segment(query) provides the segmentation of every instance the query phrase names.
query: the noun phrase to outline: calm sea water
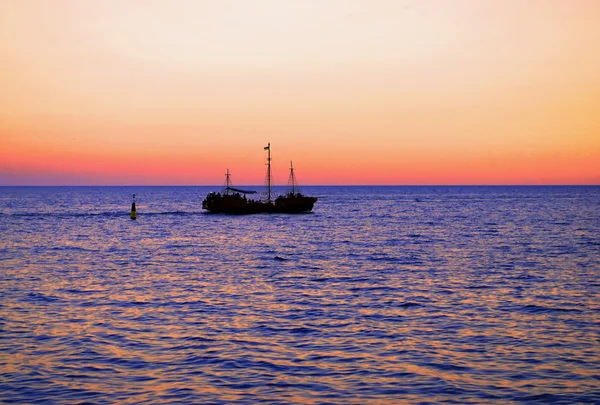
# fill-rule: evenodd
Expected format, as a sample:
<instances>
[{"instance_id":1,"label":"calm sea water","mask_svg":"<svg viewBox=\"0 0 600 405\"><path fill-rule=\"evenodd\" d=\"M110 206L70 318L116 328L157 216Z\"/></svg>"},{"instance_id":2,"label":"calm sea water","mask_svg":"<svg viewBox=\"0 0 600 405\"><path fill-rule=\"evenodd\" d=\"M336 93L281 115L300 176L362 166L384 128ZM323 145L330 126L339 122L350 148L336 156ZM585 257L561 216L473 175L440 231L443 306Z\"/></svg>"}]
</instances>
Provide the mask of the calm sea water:
<instances>
[{"instance_id":1,"label":"calm sea water","mask_svg":"<svg viewBox=\"0 0 600 405\"><path fill-rule=\"evenodd\" d=\"M208 187L1 187L0 198L0 403L101 404L161 403L270 404L514 403L600 403L600 187L304 187L305 193L321 196L312 214L235 216L205 214L200 207ZM131 193L138 194L138 219L132 222L128 215Z\"/></svg>"}]
</instances>

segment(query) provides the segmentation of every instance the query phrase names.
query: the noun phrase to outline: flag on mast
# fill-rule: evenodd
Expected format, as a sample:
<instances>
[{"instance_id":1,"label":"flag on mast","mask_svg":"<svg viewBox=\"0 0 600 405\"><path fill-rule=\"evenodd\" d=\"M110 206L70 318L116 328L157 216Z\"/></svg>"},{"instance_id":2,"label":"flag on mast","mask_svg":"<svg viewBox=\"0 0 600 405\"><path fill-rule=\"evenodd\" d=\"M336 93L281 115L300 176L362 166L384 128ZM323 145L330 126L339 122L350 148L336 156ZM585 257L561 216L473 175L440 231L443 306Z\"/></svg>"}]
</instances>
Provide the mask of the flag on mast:
<instances>
[{"instance_id":1,"label":"flag on mast","mask_svg":"<svg viewBox=\"0 0 600 405\"><path fill-rule=\"evenodd\" d=\"M269 145L264 147L264 150L266 150L270 149L270 143Z\"/></svg>"}]
</instances>

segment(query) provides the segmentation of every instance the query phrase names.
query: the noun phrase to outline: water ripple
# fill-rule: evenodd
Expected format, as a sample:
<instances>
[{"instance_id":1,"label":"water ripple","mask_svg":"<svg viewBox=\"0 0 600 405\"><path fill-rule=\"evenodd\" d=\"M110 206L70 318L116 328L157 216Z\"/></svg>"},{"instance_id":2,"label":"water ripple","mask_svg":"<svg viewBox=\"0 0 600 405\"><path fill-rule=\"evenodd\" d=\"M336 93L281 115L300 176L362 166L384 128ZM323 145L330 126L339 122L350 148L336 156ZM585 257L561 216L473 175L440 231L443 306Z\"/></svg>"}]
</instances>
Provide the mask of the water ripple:
<instances>
[{"instance_id":1,"label":"water ripple","mask_svg":"<svg viewBox=\"0 0 600 405\"><path fill-rule=\"evenodd\" d=\"M0 268L0 403L114 404L118 403L307 404L461 403L600 403L599 276L600 223L597 213L600 188L421 187L315 188L313 194L323 195L311 216L262 215L246 217L202 214L197 207L207 188L137 188L139 219L131 222L127 215L129 188L87 188L13 189L0 195Z\"/></svg>"}]
</instances>

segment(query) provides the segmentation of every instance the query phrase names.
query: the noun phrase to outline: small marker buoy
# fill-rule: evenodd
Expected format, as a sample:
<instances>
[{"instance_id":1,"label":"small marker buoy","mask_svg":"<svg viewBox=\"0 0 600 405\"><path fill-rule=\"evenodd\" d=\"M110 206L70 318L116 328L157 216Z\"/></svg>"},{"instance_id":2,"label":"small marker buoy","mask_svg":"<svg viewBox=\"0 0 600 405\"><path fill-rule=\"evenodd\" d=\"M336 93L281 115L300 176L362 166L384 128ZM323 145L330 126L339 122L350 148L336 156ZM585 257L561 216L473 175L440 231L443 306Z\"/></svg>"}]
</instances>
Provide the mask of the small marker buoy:
<instances>
[{"instance_id":1,"label":"small marker buoy","mask_svg":"<svg viewBox=\"0 0 600 405\"><path fill-rule=\"evenodd\" d=\"M133 200L131 208L130 217L133 221L134 220L137 218L136 205L135 198L136 200L136 196L137 195L133 194Z\"/></svg>"}]
</instances>

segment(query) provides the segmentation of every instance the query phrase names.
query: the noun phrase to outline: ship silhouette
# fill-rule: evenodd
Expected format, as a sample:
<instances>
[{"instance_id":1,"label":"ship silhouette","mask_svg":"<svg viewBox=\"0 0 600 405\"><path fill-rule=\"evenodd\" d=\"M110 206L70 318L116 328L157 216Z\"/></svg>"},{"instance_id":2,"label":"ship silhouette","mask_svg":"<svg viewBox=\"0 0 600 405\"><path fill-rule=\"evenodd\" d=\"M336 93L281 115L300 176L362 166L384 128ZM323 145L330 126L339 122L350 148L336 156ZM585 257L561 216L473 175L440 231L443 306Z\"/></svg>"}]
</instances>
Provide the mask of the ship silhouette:
<instances>
[{"instance_id":1,"label":"ship silhouette","mask_svg":"<svg viewBox=\"0 0 600 405\"><path fill-rule=\"evenodd\" d=\"M256 199L248 198L248 195L256 194L256 191L239 189L232 186L230 173L227 169L225 187L221 192L210 192L202 202L202 208L212 213L233 214L283 213L292 214L308 212L312 211L314 205L318 198L304 195L298 189L292 162L290 162L290 174L288 182L289 188L286 193L273 199L271 188L271 149L270 143L263 149L268 151L267 164L267 184L266 199Z\"/></svg>"}]
</instances>

